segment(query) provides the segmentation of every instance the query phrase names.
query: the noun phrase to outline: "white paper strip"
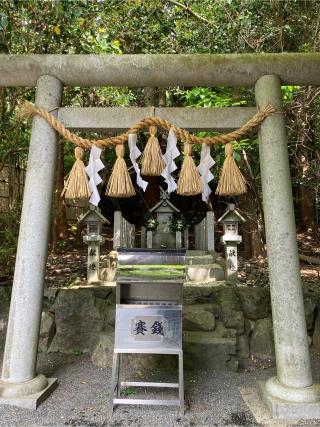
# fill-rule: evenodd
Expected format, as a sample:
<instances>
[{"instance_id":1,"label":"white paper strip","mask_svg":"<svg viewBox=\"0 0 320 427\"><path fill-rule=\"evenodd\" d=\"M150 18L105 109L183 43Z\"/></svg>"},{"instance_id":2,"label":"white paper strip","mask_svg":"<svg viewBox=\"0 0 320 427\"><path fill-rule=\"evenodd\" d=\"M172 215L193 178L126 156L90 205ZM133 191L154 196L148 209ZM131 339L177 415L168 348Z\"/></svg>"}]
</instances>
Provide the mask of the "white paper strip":
<instances>
[{"instance_id":1,"label":"white paper strip","mask_svg":"<svg viewBox=\"0 0 320 427\"><path fill-rule=\"evenodd\" d=\"M203 184L202 201L207 202L210 194L212 192L208 184L214 177L210 170L211 167L214 166L215 162L213 158L211 157L210 152L210 146L204 143L203 142L201 150L200 163L198 166L198 170L201 176L201 179Z\"/></svg>"},{"instance_id":2,"label":"white paper strip","mask_svg":"<svg viewBox=\"0 0 320 427\"><path fill-rule=\"evenodd\" d=\"M97 187L102 181L102 180L98 172L104 168L104 165L101 160L100 157L102 151L103 150L93 144L91 148L88 166L85 168L86 172L89 177L89 188L92 193L89 202L97 207L100 200L100 196Z\"/></svg>"},{"instance_id":3,"label":"white paper strip","mask_svg":"<svg viewBox=\"0 0 320 427\"><path fill-rule=\"evenodd\" d=\"M168 187L166 192L170 193L176 190L177 186L171 174L173 172L177 169L174 159L180 155L180 153L177 147L177 139L174 132L171 128L168 135L166 151L163 157L166 166L161 175L164 177Z\"/></svg>"},{"instance_id":4,"label":"white paper strip","mask_svg":"<svg viewBox=\"0 0 320 427\"><path fill-rule=\"evenodd\" d=\"M137 140L137 134L129 134L128 137L128 142L130 153L129 155L133 166L135 170L136 174L136 181L137 185L143 189L143 191L145 191L149 183L141 178L141 174L140 169L136 160L142 154L136 144Z\"/></svg>"}]
</instances>

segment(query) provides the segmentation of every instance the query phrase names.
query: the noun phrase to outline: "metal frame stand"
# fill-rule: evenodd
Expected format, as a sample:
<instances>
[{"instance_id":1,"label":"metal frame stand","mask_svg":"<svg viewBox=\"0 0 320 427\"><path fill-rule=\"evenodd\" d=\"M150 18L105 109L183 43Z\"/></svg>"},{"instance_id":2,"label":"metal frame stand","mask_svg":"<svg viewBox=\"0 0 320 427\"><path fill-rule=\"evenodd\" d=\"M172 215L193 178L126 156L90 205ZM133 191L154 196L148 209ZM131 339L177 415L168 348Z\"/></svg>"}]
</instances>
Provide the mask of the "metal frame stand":
<instances>
[{"instance_id":1,"label":"metal frame stand","mask_svg":"<svg viewBox=\"0 0 320 427\"><path fill-rule=\"evenodd\" d=\"M181 416L184 416L184 389L183 366L183 352L181 349L180 351L169 353L178 355L178 376L179 378L177 383L157 382L121 381L121 361L123 352L114 351L113 358L113 363L111 383L111 391L112 395L110 401L110 412L112 415L115 405L156 405L175 406L179 406ZM178 399L147 399L125 398L121 398L121 387L142 387L165 388L174 388L178 389ZM158 353L144 351L146 352L131 352L125 354L169 354L167 353Z\"/></svg>"},{"instance_id":2,"label":"metal frame stand","mask_svg":"<svg viewBox=\"0 0 320 427\"><path fill-rule=\"evenodd\" d=\"M183 282L185 275L185 249L173 250L118 248L118 255L116 302L115 341L114 347L112 375L111 381L110 412L112 416L115 404L124 405L158 405L179 406L181 415L184 414L183 352L182 347L182 306ZM121 381L122 354L178 355L178 382ZM178 389L178 396L170 399L166 398L133 398L121 397L121 389L128 386L135 387L167 388Z\"/></svg>"}]
</instances>

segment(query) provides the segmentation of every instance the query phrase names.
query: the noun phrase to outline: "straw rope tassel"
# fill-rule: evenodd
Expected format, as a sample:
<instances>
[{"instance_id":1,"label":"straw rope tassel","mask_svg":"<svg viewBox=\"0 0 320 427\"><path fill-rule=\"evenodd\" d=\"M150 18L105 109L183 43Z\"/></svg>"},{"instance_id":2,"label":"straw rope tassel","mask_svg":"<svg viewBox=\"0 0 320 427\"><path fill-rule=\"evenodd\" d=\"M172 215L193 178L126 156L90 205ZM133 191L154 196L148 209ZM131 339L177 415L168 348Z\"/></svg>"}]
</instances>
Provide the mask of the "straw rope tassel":
<instances>
[{"instance_id":1,"label":"straw rope tassel","mask_svg":"<svg viewBox=\"0 0 320 427\"><path fill-rule=\"evenodd\" d=\"M112 173L109 179L107 187L106 194L111 197L120 198L124 198L134 196L136 193L133 186L130 175L129 173L124 159L125 149L123 144L120 144L115 147L117 158L113 168Z\"/></svg>"},{"instance_id":2,"label":"straw rope tassel","mask_svg":"<svg viewBox=\"0 0 320 427\"><path fill-rule=\"evenodd\" d=\"M61 195L63 198L63 196L67 199L85 199L90 197L91 193L88 184L88 180L83 161L84 154L84 150L80 147L75 147L75 156L76 160L70 172Z\"/></svg>"},{"instance_id":3,"label":"straw rope tassel","mask_svg":"<svg viewBox=\"0 0 320 427\"><path fill-rule=\"evenodd\" d=\"M200 194L202 193L203 187L200 175L192 157L192 145L188 143L184 143L184 158L179 177L177 185L177 193L181 195L190 196Z\"/></svg>"},{"instance_id":4,"label":"straw rope tassel","mask_svg":"<svg viewBox=\"0 0 320 427\"><path fill-rule=\"evenodd\" d=\"M144 150L141 162L141 174L147 176L160 176L163 171L165 167L165 164L163 159L161 150L157 136L156 137L157 131L157 126L150 126L149 130L150 136Z\"/></svg>"},{"instance_id":5,"label":"straw rope tassel","mask_svg":"<svg viewBox=\"0 0 320 427\"><path fill-rule=\"evenodd\" d=\"M231 143L226 143L225 150L226 158L223 165L220 176L219 182L215 193L224 196L228 195L232 196L239 195L246 193L246 183L245 179L239 169L233 157L233 147Z\"/></svg>"}]
</instances>

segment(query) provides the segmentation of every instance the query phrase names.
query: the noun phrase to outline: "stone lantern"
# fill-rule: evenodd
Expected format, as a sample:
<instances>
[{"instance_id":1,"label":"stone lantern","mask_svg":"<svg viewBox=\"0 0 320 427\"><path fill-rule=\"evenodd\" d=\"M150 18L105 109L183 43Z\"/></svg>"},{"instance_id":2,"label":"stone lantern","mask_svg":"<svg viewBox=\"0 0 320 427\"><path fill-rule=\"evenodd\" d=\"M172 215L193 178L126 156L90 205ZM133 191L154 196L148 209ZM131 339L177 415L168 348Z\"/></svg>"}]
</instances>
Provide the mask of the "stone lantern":
<instances>
[{"instance_id":1,"label":"stone lantern","mask_svg":"<svg viewBox=\"0 0 320 427\"><path fill-rule=\"evenodd\" d=\"M226 266L225 271L226 279L227 283L235 283L237 279L238 264L237 259L237 247L242 241L242 237L238 233L239 223L245 222L245 220L239 213L235 208L235 204L229 204L228 208L222 216L218 220L218 222L223 224L223 229L224 233L222 237L221 236L221 241L225 247L225 256Z\"/></svg>"},{"instance_id":2,"label":"stone lantern","mask_svg":"<svg viewBox=\"0 0 320 427\"><path fill-rule=\"evenodd\" d=\"M100 280L99 273L100 249L100 245L104 243L105 241L101 234L102 232L102 223L110 223L101 213L99 208L92 205L91 204L89 210L80 218L79 223L86 223L87 233L83 238L84 243L88 245L87 272L87 279L88 283L98 282Z\"/></svg>"}]
</instances>

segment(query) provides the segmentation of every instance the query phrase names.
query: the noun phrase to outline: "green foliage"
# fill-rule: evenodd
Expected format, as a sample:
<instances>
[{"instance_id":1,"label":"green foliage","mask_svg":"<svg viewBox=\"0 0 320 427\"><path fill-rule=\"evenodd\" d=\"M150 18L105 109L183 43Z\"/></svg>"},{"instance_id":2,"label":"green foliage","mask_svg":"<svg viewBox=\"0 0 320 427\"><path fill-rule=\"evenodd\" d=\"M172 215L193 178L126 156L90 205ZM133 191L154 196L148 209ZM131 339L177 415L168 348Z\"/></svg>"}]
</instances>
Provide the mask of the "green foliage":
<instances>
[{"instance_id":1,"label":"green foliage","mask_svg":"<svg viewBox=\"0 0 320 427\"><path fill-rule=\"evenodd\" d=\"M196 87L194 88L185 90L177 89L174 93L174 95L179 97L181 102L186 106L199 107L225 107L247 105L247 100L243 99L233 98L231 90L223 87L217 89L201 87Z\"/></svg>"},{"instance_id":2,"label":"green foliage","mask_svg":"<svg viewBox=\"0 0 320 427\"><path fill-rule=\"evenodd\" d=\"M8 213L0 213L0 240L1 244L0 251L0 277L10 277L13 273L16 248L16 244L18 235L19 225L19 220L20 212L12 212Z\"/></svg>"},{"instance_id":3,"label":"green foliage","mask_svg":"<svg viewBox=\"0 0 320 427\"><path fill-rule=\"evenodd\" d=\"M150 231L155 231L157 228L159 224L159 223L157 219L157 215L149 212L147 212L144 219L145 219L145 225L147 230Z\"/></svg>"},{"instance_id":4,"label":"green foliage","mask_svg":"<svg viewBox=\"0 0 320 427\"><path fill-rule=\"evenodd\" d=\"M121 391L121 396L123 397L127 397L132 396L137 394L137 390L133 388L127 387L122 390Z\"/></svg>"},{"instance_id":5,"label":"green foliage","mask_svg":"<svg viewBox=\"0 0 320 427\"><path fill-rule=\"evenodd\" d=\"M171 216L170 218L169 227L172 232L181 231L182 231L188 227L188 222L184 216L181 212L174 212Z\"/></svg>"},{"instance_id":6,"label":"green foliage","mask_svg":"<svg viewBox=\"0 0 320 427\"><path fill-rule=\"evenodd\" d=\"M282 91L284 104L289 104L293 101L294 97L298 94L300 90L300 86L282 86Z\"/></svg>"}]
</instances>

